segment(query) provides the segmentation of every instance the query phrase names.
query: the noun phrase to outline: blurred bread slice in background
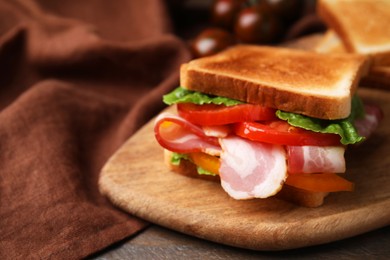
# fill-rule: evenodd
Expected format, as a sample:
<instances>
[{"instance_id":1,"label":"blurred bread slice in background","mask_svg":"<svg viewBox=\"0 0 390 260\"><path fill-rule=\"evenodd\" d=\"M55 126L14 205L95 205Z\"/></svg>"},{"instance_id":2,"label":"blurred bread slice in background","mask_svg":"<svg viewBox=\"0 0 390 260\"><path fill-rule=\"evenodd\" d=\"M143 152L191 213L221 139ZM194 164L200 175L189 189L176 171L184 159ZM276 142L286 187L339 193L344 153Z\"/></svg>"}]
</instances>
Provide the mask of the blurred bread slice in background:
<instances>
[{"instance_id":1,"label":"blurred bread slice in background","mask_svg":"<svg viewBox=\"0 0 390 260\"><path fill-rule=\"evenodd\" d=\"M372 67L368 75L362 78L360 85L383 89L390 90L390 66L374 66L376 67Z\"/></svg>"},{"instance_id":2,"label":"blurred bread slice in background","mask_svg":"<svg viewBox=\"0 0 390 260\"><path fill-rule=\"evenodd\" d=\"M361 86L380 88L390 90L390 0L379 0L381 1L363 0L356 1L350 0L345 0L341 1L335 0L319 0L317 6L317 12L328 28L328 30L314 48L315 52L326 53L338 53L347 52L368 55L372 60L372 66L368 75L362 79Z\"/></svg>"},{"instance_id":3,"label":"blurred bread slice in background","mask_svg":"<svg viewBox=\"0 0 390 260\"><path fill-rule=\"evenodd\" d=\"M318 14L325 23L336 33L343 43L346 49L350 52L370 55L373 59L375 65L390 65L390 0L361 0L357 1L347 0L340 1L336 0L319 0L317 7Z\"/></svg>"},{"instance_id":4,"label":"blurred bread slice in background","mask_svg":"<svg viewBox=\"0 0 390 260\"><path fill-rule=\"evenodd\" d=\"M343 43L338 36L333 30L329 29L325 33L322 38L318 41L314 49L316 52L323 53L343 53L348 52Z\"/></svg>"}]
</instances>

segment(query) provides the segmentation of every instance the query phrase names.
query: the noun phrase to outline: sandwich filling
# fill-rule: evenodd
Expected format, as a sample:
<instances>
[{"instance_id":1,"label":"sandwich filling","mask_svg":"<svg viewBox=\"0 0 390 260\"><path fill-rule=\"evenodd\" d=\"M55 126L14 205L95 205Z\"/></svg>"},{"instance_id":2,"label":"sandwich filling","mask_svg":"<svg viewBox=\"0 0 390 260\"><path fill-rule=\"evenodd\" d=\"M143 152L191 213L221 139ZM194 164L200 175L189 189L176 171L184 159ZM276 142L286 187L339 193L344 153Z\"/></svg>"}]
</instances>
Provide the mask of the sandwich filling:
<instances>
[{"instance_id":1,"label":"sandwich filling","mask_svg":"<svg viewBox=\"0 0 390 260\"><path fill-rule=\"evenodd\" d=\"M155 125L155 137L162 147L174 153L171 164L180 164L180 160L189 160L198 166L198 173L202 174L219 175L223 189L232 197L236 199L265 198L275 195L285 184L301 189L318 192L353 191L353 184L337 174L346 172L346 165L344 157L346 145L359 143L369 136L377 126L382 117L381 110L375 106L363 104L357 96L353 97L351 114L348 118L337 120L323 120L252 104L248 104L228 98L213 96L179 87L172 92L164 96L164 102L169 105L176 104L178 115L163 113L156 118Z\"/></svg>"}]
</instances>

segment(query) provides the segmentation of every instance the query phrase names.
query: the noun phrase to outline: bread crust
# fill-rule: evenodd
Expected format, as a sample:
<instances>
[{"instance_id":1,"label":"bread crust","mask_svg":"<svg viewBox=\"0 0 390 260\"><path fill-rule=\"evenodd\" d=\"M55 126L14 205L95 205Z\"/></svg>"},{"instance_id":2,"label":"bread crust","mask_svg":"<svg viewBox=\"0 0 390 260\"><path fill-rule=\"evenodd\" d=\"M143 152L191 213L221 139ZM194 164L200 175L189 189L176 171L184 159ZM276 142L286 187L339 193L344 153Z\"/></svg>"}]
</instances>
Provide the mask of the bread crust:
<instances>
[{"instance_id":1,"label":"bread crust","mask_svg":"<svg viewBox=\"0 0 390 260\"><path fill-rule=\"evenodd\" d=\"M365 0L367 1L351 1L319 0L317 6L317 13L327 25L335 31L342 41L349 52L364 54L369 55L375 66L386 66L390 65L390 27L388 26L390 22L390 3L379 1Z\"/></svg>"},{"instance_id":2,"label":"bread crust","mask_svg":"<svg viewBox=\"0 0 390 260\"><path fill-rule=\"evenodd\" d=\"M332 11L329 4L325 1L324 1L319 0L317 6L317 14L325 21L328 26L329 27L333 29L342 40L346 49L351 52L355 52L355 49L353 43L349 37L348 38L348 34L347 29L340 24L336 14Z\"/></svg>"},{"instance_id":3,"label":"bread crust","mask_svg":"<svg viewBox=\"0 0 390 260\"><path fill-rule=\"evenodd\" d=\"M260 104L265 106L290 112L298 113L317 118L326 119L337 119L346 118L351 113L351 99L356 90L360 78L368 72L369 64L363 56L359 55L343 54L331 55L273 47L242 45L238 45L214 56L194 60L182 65L180 83L182 87L214 95L227 97L255 104Z\"/></svg>"},{"instance_id":4,"label":"bread crust","mask_svg":"<svg viewBox=\"0 0 390 260\"><path fill-rule=\"evenodd\" d=\"M331 30L327 30L322 37L317 43L314 47L314 51L321 53L346 53L347 51L343 43L338 36L335 31Z\"/></svg>"},{"instance_id":5,"label":"bread crust","mask_svg":"<svg viewBox=\"0 0 390 260\"><path fill-rule=\"evenodd\" d=\"M323 205L325 197L329 194L325 192L313 192L307 191L290 186L284 185L280 191L275 195L275 197L285 201L287 201L300 206L307 207L318 207ZM164 161L168 168L175 173L183 175L187 177L201 179L209 181L220 182L219 176L201 175L197 173L196 165L188 160L181 160L179 165L174 165L171 163L172 153L164 148Z\"/></svg>"},{"instance_id":6,"label":"bread crust","mask_svg":"<svg viewBox=\"0 0 390 260\"><path fill-rule=\"evenodd\" d=\"M386 90L390 89L390 66L375 66L377 65L371 67L369 73L362 78L359 85L365 87L377 88L386 89ZM333 30L328 30L317 43L315 47L314 46L314 51L318 52L327 53L342 53L347 51L344 46L340 39Z\"/></svg>"}]
</instances>

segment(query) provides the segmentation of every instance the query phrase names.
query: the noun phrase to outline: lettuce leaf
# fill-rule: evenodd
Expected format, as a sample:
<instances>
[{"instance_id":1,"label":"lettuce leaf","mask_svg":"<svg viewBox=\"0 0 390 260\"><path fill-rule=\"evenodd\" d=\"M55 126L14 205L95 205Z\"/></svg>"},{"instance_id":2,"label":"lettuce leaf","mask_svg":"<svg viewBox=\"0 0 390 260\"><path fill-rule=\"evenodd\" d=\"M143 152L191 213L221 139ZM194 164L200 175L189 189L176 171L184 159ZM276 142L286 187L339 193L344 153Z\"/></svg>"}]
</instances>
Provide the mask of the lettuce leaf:
<instances>
[{"instance_id":1,"label":"lettuce leaf","mask_svg":"<svg viewBox=\"0 0 390 260\"><path fill-rule=\"evenodd\" d=\"M208 175L215 176L217 175L213 173L207 170L206 170L203 168L199 166L197 166L197 171L199 175Z\"/></svg>"},{"instance_id":2,"label":"lettuce leaf","mask_svg":"<svg viewBox=\"0 0 390 260\"><path fill-rule=\"evenodd\" d=\"M184 154L173 152L172 155L171 159L171 163L172 165L176 165L176 166L180 165L180 161L183 159L189 160L189 157L185 154Z\"/></svg>"},{"instance_id":3,"label":"lettuce leaf","mask_svg":"<svg viewBox=\"0 0 390 260\"><path fill-rule=\"evenodd\" d=\"M181 87L179 87L171 92L163 96L163 102L168 105L172 105L178 103L192 103L200 105L207 104L211 104L231 106L243 103L243 102L224 97L214 96L205 94L200 92L188 90Z\"/></svg>"},{"instance_id":4,"label":"lettuce leaf","mask_svg":"<svg viewBox=\"0 0 390 260\"><path fill-rule=\"evenodd\" d=\"M298 127L316 132L325 133L337 134L341 137L340 142L345 145L359 143L365 139L364 137L359 135L353 124L354 120L364 116L364 107L362 102L356 94L352 100L352 107L350 116L347 118L339 120L324 120L310 117L294 113L286 112L279 110L276 113L277 117L288 122L292 126ZM170 105L178 103L192 103L200 105L205 104L211 104L231 106L244 103L240 101L228 98L216 96L208 95L200 92L188 90L182 87L179 87L162 97L165 104ZM177 162L179 165L181 159L189 159L187 158L178 158Z\"/></svg>"},{"instance_id":5,"label":"lettuce leaf","mask_svg":"<svg viewBox=\"0 0 390 260\"><path fill-rule=\"evenodd\" d=\"M364 108L362 103L360 99L355 95L352 101L352 110L351 114L348 118L337 120L324 120L310 117L302 115L283 111L279 110L276 113L277 117L288 122L292 126L298 127L316 132L325 133L338 134L341 138L340 142L345 145L358 143L364 140L365 138L359 135L356 129L353 124L353 121L356 119L364 116Z\"/></svg>"}]
</instances>

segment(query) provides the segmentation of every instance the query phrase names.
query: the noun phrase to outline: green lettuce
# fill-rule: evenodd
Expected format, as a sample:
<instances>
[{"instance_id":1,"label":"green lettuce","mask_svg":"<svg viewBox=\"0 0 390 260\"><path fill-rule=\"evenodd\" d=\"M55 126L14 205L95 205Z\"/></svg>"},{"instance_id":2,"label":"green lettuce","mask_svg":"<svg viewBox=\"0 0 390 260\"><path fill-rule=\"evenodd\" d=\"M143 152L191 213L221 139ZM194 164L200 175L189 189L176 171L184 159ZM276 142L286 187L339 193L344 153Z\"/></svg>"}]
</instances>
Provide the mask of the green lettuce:
<instances>
[{"instance_id":1,"label":"green lettuce","mask_svg":"<svg viewBox=\"0 0 390 260\"><path fill-rule=\"evenodd\" d=\"M279 110L276 113L277 117L288 122L292 126L298 127L316 132L325 133L337 134L341 136L340 142L345 145L358 143L364 140L364 137L359 135L356 129L353 124L353 121L356 119L364 116L364 108L361 100L355 95L352 101L352 108L350 116L344 119L336 120L324 120L310 117L302 115L283 111Z\"/></svg>"},{"instance_id":2,"label":"green lettuce","mask_svg":"<svg viewBox=\"0 0 390 260\"><path fill-rule=\"evenodd\" d=\"M188 90L181 87L179 87L171 92L163 96L163 102L168 105L172 105L178 103L192 103L200 105L207 104L211 104L231 106L243 103L243 102L236 100L224 97L215 96L209 95L195 91Z\"/></svg>"},{"instance_id":3,"label":"green lettuce","mask_svg":"<svg viewBox=\"0 0 390 260\"><path fill-rule=\"evenodd\" d=\"M293 126L316 132L325 133L337 134L341 137L340 142L345 145L358 143L364 140L365 138L359 135L353 124L354 120L364 116L364 107L362 102L356 94L352 100L352 107L350 116L348 118L337 120L325 120L306 116L299 114L287 112L279 110L276 111L276 116L281 119L286 121ZM178 103L192 103L200 105L205 104L211 104L231 106L244 103L243 102L229 98L210 95L195 91L188 90L182 87L179 87L162 97L165 104L170 105ZM180 163L180 159L189 159L187 158L177 158L179 159L177 163Z\"/></svg>"},{"instance_id":4,"label":"green lettuce","mask_svg":"<svg viewBox=\"0 0 390 260\"><path fill-rule=\"evenodd\" d=\"M213 173L207 170L206 170L203 168L199 166L197 166L197 170L198 174L203 175L208 175L215 176L217 175Z\"/></svg>"},{"instance_id":5,"label":"green lettuce","mask_svg":"<svg viewBox=\"0 0 390 260\"><path fill-rule=\"evenodd\" d=\"M179 153L173 152L171 158L171 163L172 165L176 165L176 166L180 165L180 163L182 159L189 160L189 159L188 155Z\"/></svg>"}]
</instances>

